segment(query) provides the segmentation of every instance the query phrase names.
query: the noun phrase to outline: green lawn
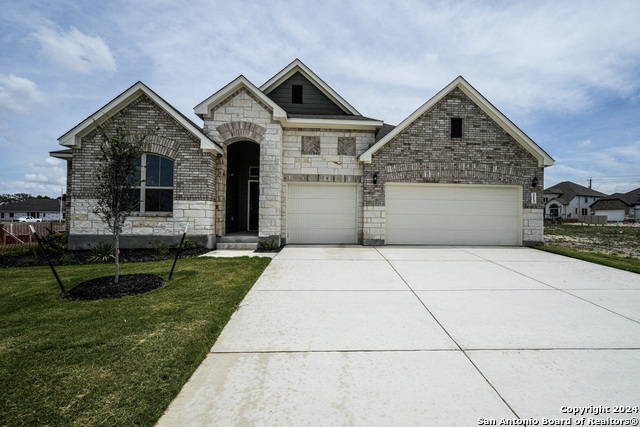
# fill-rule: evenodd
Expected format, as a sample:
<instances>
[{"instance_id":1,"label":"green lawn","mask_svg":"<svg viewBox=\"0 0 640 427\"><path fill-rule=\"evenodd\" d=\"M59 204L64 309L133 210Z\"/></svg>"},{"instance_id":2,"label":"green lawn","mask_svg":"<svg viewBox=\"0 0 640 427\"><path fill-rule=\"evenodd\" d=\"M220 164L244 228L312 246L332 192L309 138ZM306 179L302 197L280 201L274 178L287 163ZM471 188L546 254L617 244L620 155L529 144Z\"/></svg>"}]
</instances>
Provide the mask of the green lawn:
<instances>
[{"instance_id":1,"label":"green lawn","mask_svg":"<svg viewBox=\"0 0 640 427\"><path fill-rule=\"evenodd\" d=\"M0 425L153 425L205 356L239 303L271 260L257 257L228 259L196 258L179 260L172 280L163 287L143 295L91 302L70 302L59 298L59 287L47 267L0 269ZM67 290L90 278L114 274L114 265L62 266L58 271ZM171 261L121 265L121 274L136 273L153 273L167 278L171 265Z\"/></svg>"},{"instance_id":2,"label":"green lawn","mask_svg":"<svg viewBox=\"0 0 640 427\"><path fill-rule=\"evenodd\" d=\"M555 246L545 245L546 246L536 247L537 249L582 260L591 262L628 271L640 274L640 259L629 257L623 257L616 255L580 250Z\"/></svg>"}]
</instances>

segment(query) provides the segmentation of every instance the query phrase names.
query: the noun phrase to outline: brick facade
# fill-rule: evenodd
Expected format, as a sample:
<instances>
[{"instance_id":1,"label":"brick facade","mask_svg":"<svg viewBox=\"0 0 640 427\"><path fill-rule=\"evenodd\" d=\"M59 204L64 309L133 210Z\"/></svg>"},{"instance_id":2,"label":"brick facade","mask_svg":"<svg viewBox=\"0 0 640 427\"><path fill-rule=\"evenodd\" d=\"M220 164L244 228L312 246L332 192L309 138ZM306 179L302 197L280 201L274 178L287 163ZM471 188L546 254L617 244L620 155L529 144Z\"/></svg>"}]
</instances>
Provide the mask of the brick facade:
<instances>
[{"instance_id":1,"label":"brick facade","mask_svg":"<svg viewBox=\"0 0 640 427\"><path fill-rule=\"evenodd\" d=\"M198 140L188 132L166 112L143 94L124 108L102 125L108 131L112 122L123 120L130 129L135 129L142 133L150 133L146 152L166 157L174 161L174 208L172 213L134 213L126 221L123 227L123 234L141 236L138 246L148 246L148 242L158 236L179 235L188 223L191 240L203 244L211 245L212 236L215 236L213 204L216 196L215 185L215 156L202 151ZM95 167L99 163L101 137L96 129L83 137L80 146L73 148L73 160L68 163L68 184L70 245L77 249L86 249L86 243L93 236L111 235L110 231L95 213L94 189L99 183L95 181Z\"/></svg>"},{"instance_id":2,"label":"brick facade","mask_svg":"<svg viewBox=\"0 0 640 427\"><path fill-rule=\"evenodd\" d=\"M379 244L384 240L384 227L385 183L390 182L498 185L517 185L523 188L523 241L527 244L542 243L542 216L537 217L538 213L543 211L543 200L542 196L544 173L543 168L538 166L538 160L518 143L460 90L456 88L423 114L374 154L370 163L364 165L364 207L365 223L364 238ZM452 138L450 132L451 118L462 118L463 138ZM533 177L538 178L537 187L532 187ZM536 204L532 203L531 193L536 193ZM374 173L378 184L373 183Z\"/></svg>"}]
</instances>

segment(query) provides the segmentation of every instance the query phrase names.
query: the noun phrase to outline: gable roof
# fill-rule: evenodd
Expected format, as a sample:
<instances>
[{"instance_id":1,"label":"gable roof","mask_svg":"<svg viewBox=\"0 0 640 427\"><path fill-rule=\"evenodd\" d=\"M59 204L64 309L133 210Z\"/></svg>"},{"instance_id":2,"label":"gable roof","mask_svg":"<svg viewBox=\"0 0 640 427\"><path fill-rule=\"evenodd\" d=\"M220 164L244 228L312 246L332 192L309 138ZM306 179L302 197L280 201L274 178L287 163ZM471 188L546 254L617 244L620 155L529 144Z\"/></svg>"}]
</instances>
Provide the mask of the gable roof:
<instances>
[{"instance_id":1,"label":"gable roof","mask_svg":"<svg viewBox=\"0 0 640 427\"><path fill-rule=\"evenodd\" d=\"M244 89L250 92L254 97L273 110L273 119L279 120L283 127L304 127L350 129L354 128L375 130L379 128L383 125L382 121L361 116L362 115L324 115L302 114L289 114L245 77L241 75L212 95L197 105L194 109L195 114L202 118L210 113L211 109L218 105L238 90Z\"/></svg>"},{"instance_id":2,"label":"gable roof","mask_svg":"<svg viewBox=\"0 0 640 427\"><path fill-rule=\"evenodd\" d=\"M0 211L7 212L58 212L60 208L60 199L31 198L23 201L11 203L0 206ZM65 205L64 200L62 203L63 209Z\"/></svg>"},{"instance_id":3,"label":"gable roof","mask_svg":"<svg viewBox=\"0 0 640 427\"><path fill-rule=\"evenodd\" d=\"M140 81L138 81L107 104L63 135L58 140L60 145L71 147L80 147L82 137L86 135L116 113L121 110L143 94L147 96L181 125L186 130L200 140L200 146L203 151L216 152L222 155L223 151L219 146L205 135L202 129L168 103Z\"/></svg>"},{"instance_id":4,"label":"gable roof","mask_svg":"<svg viewBox=\"0 0 640 427\"><path fill-rule=\"evenodd\" d=\"M194 108L194 113L201 118L205 115L209 114L210 110L238 90L245 88L248 91L263 103L272 109L274 118L281 120L286 119L287 113L246 78L242 74L234 80L200 103Z\"/></svg>"},{"instance_id":5,"label":"gable roof","mask_svg":"<svg viewBox=\"0 0 640 427\"><path fill-rule=\"evenodd\" d=\"M560 196L554 200L558 201L564 204L568 204L575 196L599 197L603 198L608 196L605 194L569 181L564 181L546 189L542 192L545 194L559 194Z\"/></svg>"},{"instance_id":6,"label":"gable roof","mask_svg":"<svg viewBox=\"0 0 640 427\"><path fill-rule=\"evenodd\" d=\"M536 158L540 167L553 166L554 160L541 148L505 116L487 100L472 86L460 75L428 101L420 107L390 132L382 138L360 156L359 160L366 163L371 163L372 155L375 153L409 126L423 114L436 104L456 88L460 89L468 97L493 120L519 143L524 148Z\"/></svg>"},{"instance_id":7,"label":"gable roof","mask_svg":"<svg viewBox=\"0 0 640 427\"><path fill-rule=\"evenodd\" d=\"M260 90L267 95L294 74L299 72L310 82L315 86L342 110L347 114L360 116L361 114L334 90L297 58L284 68L260 87Z\"/></svg>"}]
</instances>

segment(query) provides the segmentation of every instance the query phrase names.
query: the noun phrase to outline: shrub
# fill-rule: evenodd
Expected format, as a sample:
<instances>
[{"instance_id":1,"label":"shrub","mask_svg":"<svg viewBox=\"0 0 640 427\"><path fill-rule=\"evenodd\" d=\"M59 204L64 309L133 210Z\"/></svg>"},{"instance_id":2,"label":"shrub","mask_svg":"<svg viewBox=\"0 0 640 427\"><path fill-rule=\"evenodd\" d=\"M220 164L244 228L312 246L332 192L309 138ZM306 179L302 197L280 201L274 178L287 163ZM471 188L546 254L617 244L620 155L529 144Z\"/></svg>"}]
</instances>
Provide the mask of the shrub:
<instances>
[{"instance_id":1,"label":"shrub","mask_svg":"<svg viewBox=\"0 0 640 427\"><path fill-rule=\"evenodd\" d=\"M67 251L67 238L64 233L58 233L53 231L52 226L49 226L48 230L48 234L40 237L40 241L47 252L54 254L61 254Z\"/></svg>"},{"instance_id":2,"label":"shrub","mask_svg":"<svg viewBox=\"0 0 640 427\"><path fill-rule=\"evenodd\" d=\"M0 246L0 254L6 255L17 256L24 256L31 255L36 256L39 249L38 243L27 243L6 245Z\"/></svg>"},{"instance_id":3,"label":"shrub","mask_svg":"<svg viewBox=\"0 0 640 427\"><path fill-rule=\"evenodd\" d=\"M110 259L115 258L114 252L115 250L114 246L108 243L100 241L93 246L88 244L92 252L92 256L90 258L91 261L106 261Z\"/></svg>"},{"instance_id":4,"label":"shrub","mask_svg":"<svg viewBox=\"0 0 640 427\"><path fill-rule=\"evenodd\" d=\"M187 249L192 249L196 248L197 245L187 239L185 239L182 246L182 249L189 250Z\"/></svg>"},{"instance_id":5,"label":"shrub","mask_svg":"<svg viewBox=\"0 0 640 427\"><path fill-rule=\"evenodd\" d=\"M163 256L168 254L169 252L169 247L167 243L163 242L158 239L154 240L149 242L149 243L152 247L155 250L161 255Z\"/></svg>"},{"instance_id":6,"label":"shrub","mask_svg":"<svg viewBox=\"0 0 640 427\"><path fill-rule=\"evenodd\" d=\"M73 261L74 257L74 254L72 253L65 253L61 255L60 255L58 259L58 262L61 264L67 264Z\"/></svg>"},{"instance_id":7,"label":"shrub","mask_svg":"<svg viewBox=\"0 0 640 427\"><path fill-rule=\"evenodd\" d=\"M259 238L258 243L258 249L264 251L272 251L278 248L278 244L273 240L260 240Z\"/></svg>"}]
</instances>

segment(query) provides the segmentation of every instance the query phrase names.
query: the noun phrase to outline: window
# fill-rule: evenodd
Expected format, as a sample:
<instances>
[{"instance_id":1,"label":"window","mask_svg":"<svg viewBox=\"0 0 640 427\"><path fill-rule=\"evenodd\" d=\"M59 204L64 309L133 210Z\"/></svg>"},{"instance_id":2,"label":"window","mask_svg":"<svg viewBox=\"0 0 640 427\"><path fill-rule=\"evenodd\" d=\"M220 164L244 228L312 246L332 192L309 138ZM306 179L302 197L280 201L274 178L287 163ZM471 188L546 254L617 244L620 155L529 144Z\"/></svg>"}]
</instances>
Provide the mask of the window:
<instances>
[{"instance_id":1,"label":"window","mask_svg":"<svg viewBox=\"0 0 640 427\"><path fill-rule=\"evenodd\" d=\"M588 215L588 209L586 208L582 208L581 213L582 211L582 215Z\"/></svg>"},{"instance_id":2,"label":"window","mask_svg":"<svg viewBox=\"0 0 640 427\"><path fill-rule=\"evenodd\" d=\"M292 103L295 104L302 104L303 102L303 86L301 85L292 85Z\"/></svg>"},{"instance_id":3,"label":"window","mask_svg":"<svg viewBox=\"0 0 640 427\"><path fill-rule=\"evenodd\" d=\"M462 138L462 118L451 118L451 138Z\"/></svg>"},{"instance_id":4,"label":"window","mask_svg":"<svg viewBox=\"0 0 640 427\"><path fill-rule=\"evenodd\" d=\"M559 206L552 204L549 209L550 215L553 217L558 217L560 212Z\"/></svg>"},{"instance_id":5,"label":"window","mask_svg":"<svg viewBox=\"0 0 640 427\"><path fill-rule=\"evenodd\" d=\"M249 168L249 176L252 177L259 177L259 167L257 166L253 166Z\"/></svg>"},{"instance_id":6,"label":"window","mask_svg":"<svg viewBox=\"0 0 640 427\"><path fill-rule=\"evenodd\" d=\"M14 213L12 211L10 214L9 212L9 217L12 218L14 217Z\"/></svg>"},{"instance_id":7,"label":"window","mask_svg":"<svg viewBox=\"0 0 640 427\"><path fill-rule=\"evenodd\" d=\"M134 178L138 185L132 191L131 198L134 205L132 211L147 212L171 212L173 199L173 184L174 162L170 159L155 155L149 154L143 154L138 161L137 172Z\"/></svg>"},{"instance_id":8,"label":"window","mask_svg":"<svg viewBox=\"0 0 640 427\"><path fill-rule=\"evenodd\" d=\"M584 200L585 203L588 203L588 197L585 197Z\"/></svg>"}]
</instances>

